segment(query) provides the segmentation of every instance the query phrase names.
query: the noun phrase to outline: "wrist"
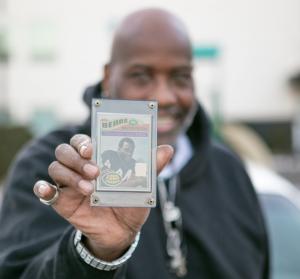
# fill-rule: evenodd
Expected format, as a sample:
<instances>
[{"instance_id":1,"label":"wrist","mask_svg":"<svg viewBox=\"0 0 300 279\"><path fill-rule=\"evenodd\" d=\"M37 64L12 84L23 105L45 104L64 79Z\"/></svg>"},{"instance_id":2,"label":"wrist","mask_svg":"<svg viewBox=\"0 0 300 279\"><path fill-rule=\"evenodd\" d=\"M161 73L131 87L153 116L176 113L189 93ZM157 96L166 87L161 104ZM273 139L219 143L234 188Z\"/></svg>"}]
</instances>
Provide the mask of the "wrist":
<instances>
[{"instance_id":1,"label":"wrist","mask_svg":"<svg viewBox=\"0 0 300 279\"><path fill-rule=\"evenodd\" d=\"M82 235L81 241L85 246L93 255L102 260L107 261L112 261L122 256L128 248L129 246L130 248L130 244L125 248L114 249L112 248L105 248L98 245L97 243L90 239Z\"/></svg>"},{"instance_id":2,"label":"wrist","mask_svg":"<svg viewBox=\"0 0 300 279\"><path fill-rule=\"evenodd\" d=\"M82 242L81 240L82 234L81 232L77 230L74 239L74 245L77 252L80 257L84 262L93 267L100 270L110 271L118 268L126 262L132 255L139 241L140 235L140 233L137 234L135 239L134 241L126 252L120 257L112 261L107 261L98 258L90 252ZM113 251L114 256L118 253L117 251L115 255ZM112 254L109 255L112 256ZM111 253L113 252L108 252Z\"/></svg>"}]
</instances>

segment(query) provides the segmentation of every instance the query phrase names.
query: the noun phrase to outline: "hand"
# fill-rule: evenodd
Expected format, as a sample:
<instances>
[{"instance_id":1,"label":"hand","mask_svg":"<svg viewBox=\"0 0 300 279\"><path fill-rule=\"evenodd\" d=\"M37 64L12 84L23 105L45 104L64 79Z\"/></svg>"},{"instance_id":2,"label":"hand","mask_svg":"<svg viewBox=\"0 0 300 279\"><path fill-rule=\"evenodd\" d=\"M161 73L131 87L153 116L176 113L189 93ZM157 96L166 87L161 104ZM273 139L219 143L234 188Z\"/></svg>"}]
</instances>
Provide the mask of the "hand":
<instances>
[{"instance_id":1,"label":"hand","mask_svg":"<svg viewBox=\"0 0 300 279\"><path fill-rule=\"evenodd\" d=\"M48 169L49 175L60 187L60 193L58 198L52 206L56 211L60 215L73 225L76 228L81 231L86 238L86 246L95 256L103 260L111 261L121 256L134 240L136 235L141 229L149 214L150 208L126 208L90 207L90 195L93 190L93 185L91 181L97 178L100 173L98 166L91 160L92 156L92 147L91 140L87 135L78 134L71 138L70 144L62 144L58 146L55 151L55 155L57 160L51 163ZM38 181L34 186L34 192L38 197L49 201L55 195L55 190L47 181ZM157 148L157 172L159 173L172 157L173 153L173 148L168 145L164 145Z\"/></svg>"}]
</instances>

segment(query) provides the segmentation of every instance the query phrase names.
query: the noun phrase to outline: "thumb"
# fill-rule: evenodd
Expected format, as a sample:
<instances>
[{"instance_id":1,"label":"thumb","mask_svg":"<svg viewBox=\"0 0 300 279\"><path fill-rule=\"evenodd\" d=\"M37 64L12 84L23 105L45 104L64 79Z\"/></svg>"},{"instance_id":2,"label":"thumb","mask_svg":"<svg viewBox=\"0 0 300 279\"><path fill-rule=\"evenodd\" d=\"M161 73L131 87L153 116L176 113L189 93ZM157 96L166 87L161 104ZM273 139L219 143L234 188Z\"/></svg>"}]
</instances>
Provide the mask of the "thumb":
<instances>
[{"instance_id":1,"label":"thumb","mask_svg":"<svg viewBox=\"0 0 300 279\"><path fill-rule=\"evenodd\" d=\"M157 174L159 174L162 170L168 163L171 159L173 157L174 151L173 147L169 145L161 145L157 147Z\"/></svg>"}]
</instances>

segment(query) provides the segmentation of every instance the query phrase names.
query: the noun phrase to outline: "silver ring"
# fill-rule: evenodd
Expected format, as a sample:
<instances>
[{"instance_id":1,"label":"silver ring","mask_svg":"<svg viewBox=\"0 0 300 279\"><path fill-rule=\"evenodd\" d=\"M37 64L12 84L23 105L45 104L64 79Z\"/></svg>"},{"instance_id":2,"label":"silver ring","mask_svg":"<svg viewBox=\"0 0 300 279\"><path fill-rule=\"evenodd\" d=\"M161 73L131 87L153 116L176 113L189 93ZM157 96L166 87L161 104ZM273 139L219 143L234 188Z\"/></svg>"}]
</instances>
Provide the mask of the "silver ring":
<instances>
[{"instance_id":1,"label":"silver ring","mask_svg":"<svg viewBox=\"0 0 300 279\"><path fill-rule=\"evenodd\" d=\"M49 206L54 204L57 200L58 199L60 190L59 191L59 186L53 185L50 186L52 187L56 190L55 194L52 199L48 200L47 200L40 198L39 197L40 202L42 202L44 204Z\"/></svg>"}]
</instances>

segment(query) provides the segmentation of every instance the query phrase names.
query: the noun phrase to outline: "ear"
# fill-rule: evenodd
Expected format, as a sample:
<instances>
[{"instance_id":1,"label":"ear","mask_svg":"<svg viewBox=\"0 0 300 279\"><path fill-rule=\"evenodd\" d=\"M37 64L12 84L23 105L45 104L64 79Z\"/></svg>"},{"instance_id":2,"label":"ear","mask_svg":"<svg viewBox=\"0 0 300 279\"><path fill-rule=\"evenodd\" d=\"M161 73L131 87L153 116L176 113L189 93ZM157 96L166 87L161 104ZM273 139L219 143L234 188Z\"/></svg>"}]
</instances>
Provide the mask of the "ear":
<instances>
[{"instance_id":1,"label":"ear","mask_svg":"<svg viewBox=\"0 0 300 279\"><path fill-rule=\"evenodd\" d=\"M110 93L108 92L110 92L109 88L110 72L110 64L108 63L104 65L103 70L103 74L102 87L103 91L102 89L102 95L105 97L109 97Z\"/></svg>"}]
</instances>

